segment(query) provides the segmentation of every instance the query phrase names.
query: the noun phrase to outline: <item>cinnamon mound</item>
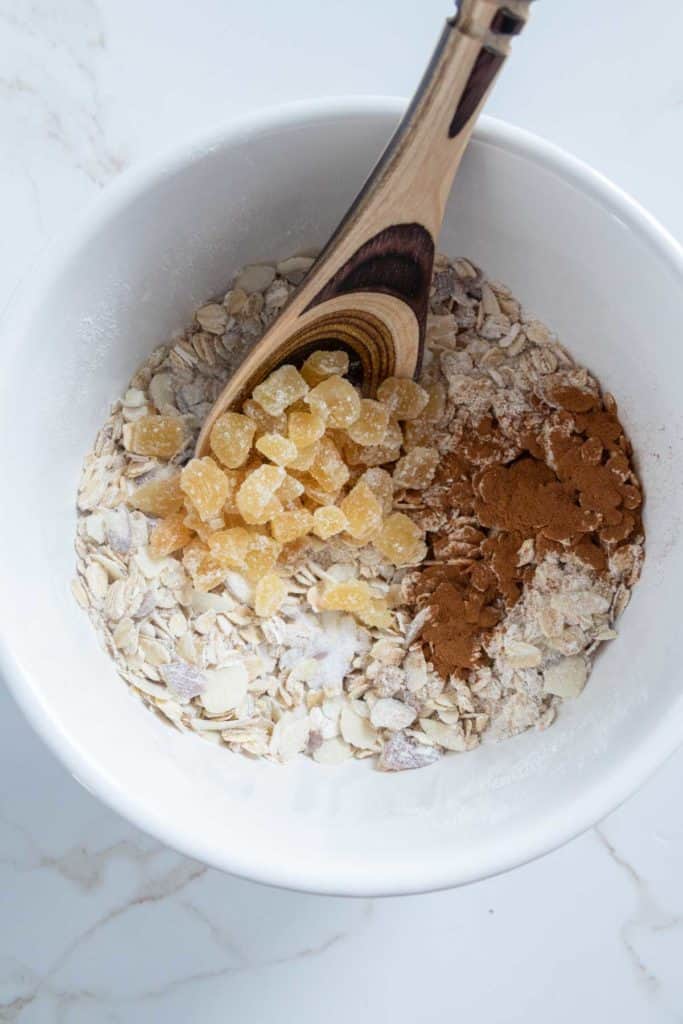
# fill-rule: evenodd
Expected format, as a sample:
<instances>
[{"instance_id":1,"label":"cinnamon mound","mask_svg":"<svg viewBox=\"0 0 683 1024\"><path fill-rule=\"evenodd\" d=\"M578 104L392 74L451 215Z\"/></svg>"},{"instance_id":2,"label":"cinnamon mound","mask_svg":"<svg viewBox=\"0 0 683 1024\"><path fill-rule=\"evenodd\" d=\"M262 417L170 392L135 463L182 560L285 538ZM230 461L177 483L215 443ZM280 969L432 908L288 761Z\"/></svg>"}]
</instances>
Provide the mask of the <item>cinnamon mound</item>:
<instances>
[{"instance_id":1,"label":"cinnamon mound","mask_svg":"<svg viewBox=\"0 0 683 1024\"><path fill-rule=\"evenodd\" d=\"M403 585L408 602L418 609L427 606L431 614L421 634L429 657L442 677L486 664L483 645L490 631L519 599L525 582L532 580L536 566L549 551L572 553L600 574L607 573L610 555L642 531L640 512L642 496L631 462L631 447L618 418L615 400L565 385L551 390L539 406L535 424L522 416L516 427L503 429L491 415L465 430L457 451L444 457L426 497L430 509L450 513L428 537L435 562L410 576Z\"/></svg>"}]
</instances>

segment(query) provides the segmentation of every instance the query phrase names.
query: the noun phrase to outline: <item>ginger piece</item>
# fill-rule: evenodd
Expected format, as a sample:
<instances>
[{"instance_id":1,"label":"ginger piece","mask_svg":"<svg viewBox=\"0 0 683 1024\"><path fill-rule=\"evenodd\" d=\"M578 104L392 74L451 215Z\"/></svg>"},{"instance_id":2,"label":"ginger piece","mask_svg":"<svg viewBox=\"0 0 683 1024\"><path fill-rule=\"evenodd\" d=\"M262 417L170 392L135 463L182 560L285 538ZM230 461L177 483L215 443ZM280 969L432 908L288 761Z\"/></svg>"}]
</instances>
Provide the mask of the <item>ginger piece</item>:
<instances>
[{"instance_id":1,"label":"ginger piece","mask_svg":"<svg viewBox=\"0 0 683 1024\"><path fill-rule=\"evenodd\" d=\"M274 569L282 549L280 544L272 538L261 534L252 533L247 551L244 558L244 574L249 581L255 583L264 575Z\"/></svg>"},{"instance_id":2,"label":"ginger piece","mask_svg":"<svg viewBox=\"0 0 683 1024\"><path fill-rule=\"evenodd\" d=\"M266 433L276 433L285 434L287 430L287 416L284 412L274 417L253 399L246 399L242 406L242 413L254 422L256 429L255 435L257 438Z\"/></svg>"},{"instance_id":3,"label":"ginger piece","mask_svg":"<svg viewBox=\"0 0 683 1024\"><path fill-rule=\"evenodd\" d=\"M284 481L286 475L284 469L278 466L263 465L251 472L246 478L237 492L236 501L238 509L245 522L249 524L260 524L265 523L277 512L281 510L281 504L275 495L278 489Z\"/></svg>"},{"instance_id":4,"label":"ginger piece","mask_svg":"<svg viewBox=\"0 0 683 1024\"><path fill-rule=\"evenodd\" d=\"M319 349L306 359L301 369L301 374L310 386L314 388L325 379L334 375L346 376L349 368L349 358L345 351L337 350L327 351Z\"/></svg>"},{"instance_id":5,"label":"ginger piece","mask_svg":"<svg viewBox=\"0 0 683 1024\"><path fill-rule=\"evenodd\" d=\"M427 405L430 397L424 389L410 378L389 377L382 382L377 390L377 397L379 401L387 405L391 413L399 420L412 420L421 414Z\"/></svg>"},{"instance_id":6,"label":"ginger piece","mask_svg":"<svg viewBox=\"0 0 683 1024\"><path fill-rule=\"evenodd\" d=\"M207 546L197 539L193 539L184 550L182 560L183 566L190 576L195 589L204 592L208 592L223 582L225 577L225 568L220 566L214 558Z\"/></svg>"},{"instance_id":7,"label":"ginger piece","mask_svg":"<svg viewBox=\"0 0 683 1024\"><path fill-rule=\"evenodd\" d=\"M176 473L171 477L160 479L152 479L140 485L127 499L129 505L149 515L164 517L180 510L183 504L184 495L180 485L180 473Z\"/></svg>"},{"instance_id":8,"label":"ginger piece","mask_svg":"<svg viewBox=\"0 0 683 1024\"><path fill-rule=\"evenodd\" d=\"M292 542L311 533L313 526L313 516L305 509L301 508L277 513L270 521L271 532L276 541L283 544Z\"/></svg>"},{"instance_id":9,"label":"ginger piece","mask_svg":"<svg viewBox=\"0 0 683 1024\"><path fill-rule=\"evenodd\" d=\"M230 482L226 474L209 455L204 457L191 459L182 470L180 480L181 488L190 501L202 520L206 521L219 515L231 490Z\"/></svg>"},{"instance_id":10,"label":"ginger piece","mask_svg":"<svg viewBox=\"0 0 683 1024\"><path fill-rule=\"evenodd\" d=\"M398 461L393 472L393 482L396 487L418 490L422 490L426 488L432 483L439 460L439 452L432 447L416 446Z\"/></svg>"},{"instance_id":11,"label":"ginger piece","mask_svg":"<svg viewBox=\"0 0 683 1024\"><path fill-rule=\"evenodd\" d=\"M203 521L191 504L187 498L185 501L186 506L183 521L185 527L198 536L204 543L208 543L209 537L218 530L222 529L225 524L222 516L218 516L206 522Z\"/></svg>"},{"instance_id":12,"label":"ginger piece","mask_svg":"<svg viewBox=\"0 0 683 1024\"><path fill-rule=\"evenodd\" d=\"M367 626L371 628L384 629L388 629L392 627L393 623L393 616L386 603L383 599L377 598L372 598L370 607L358 613L358 618Z\"/></svg>"},{"instance_id":13,"label":"ginger piece","mask_svg":"<svg viewBox=\"0 0 683 1024\"><path fill-rule=\"evenodd\" d=\"M256 442L255 448L273 462L280 466L286 466L297 459L299 452L294 442L278 433L265 433Z\"/></svg>"},{"instance_id":14,"label":"ginger piece","mask_svg":"<svg viewBox=\"0 0 683 1024\"><path fill-rule=\"evenodd\" d=\"M312 532L321 539L325 540L348 529L348 523L346 517L343 512L338 506L332 505L323 505L315 510L313 514L313 525Z\"/></svg>"},{"instance_id":15,"label":"ginger piece","mask_svg":"<svg viewBox=\"0 0 683 1024\"><path fill-rule=\"evenodd\" d=\"M311 504L322 506L333 505L338 499L340 490L328 491L321 487L316 481L311 478L304 476L302 480L304 487L304 494Z\"/></svg>"},{"instance_id":16,"label":"ginger piece","mask_svg":"<svg viewBox=\"0 0 683 1024\"><path fill-rule=\"evenodd\" d=\"M375 547L383 557L396 566L410 565L422 560L426 553L426 548L423 531L407 516L402 513L393 513L384 522L381 530L377 536L372 539Z\"/></svg>"},{"instance_id":17,"label":"ginger piece","mask_svg":"<svg viewBox=\"0 0 683 1024\"><path fill-rule=\"evenodd\" d=\"M246 528L238 526L215 532L208 540L209 548L214 559L221 566L232 569L241 570L244 564L244 560L251 540L251 535Z\"/></svg>"},{"instance_id":18,"label":"ginger piece","mask_svg":"<svg viewBox=\"0 0 683 1024\"><path fill-rule=\"evenodd\" d=\"M326 610L348 611L355 614L370 610L373 597L372 591L367 583L356 579L329 584L325 588L320 600L321 607Z\"/></svg>"},{"instance_id":19,"label":"ginger piece","mask_svg":"<svg viewBox=\"0 0 683 1024\"><path fill-rule=\"evenodd\" d=\"M367 483L361 480L356 484L345 498L340 502L340 508L347 520L347 531L354 539L363 540L370 538L378 531L382 524L382 507L379 500Z\"/></svg>"},{"instance_id":20,"label":"ginger piece","mask_svg":"<svg viewBox=\"0 0 683 1024\"><path fill-rule=\"evenodd\" d=\"M275 573L269 571L257 582L254 593L254 611L260 617L270 617L276 613L285 599L287 591L284 581Z\"/></svg>"},{"instance_id":21,"label":"ginger piece","mask_svg":"<svg viewBox=\"0 0 683 1024\"><path fill-rule=\"evenodd\" d=\"M304 486L302 482L294 477L286 474L282 483L276 492L276 496L281 502L285 508L296 501L304 492Z\"/></svg>"},{"instance_id":22,"label":"ginger piece","mask_svg":"<svg viewBox=\"0 0 683 1024\"><path fill-rule=\"evenodd\" d=\"M397 461L400 457L403 443L403 434L400 426L395 419L390 418L384 438L380 444L363 446L358 444L348 437L344 445L344 453L349 466L364 465L371 467L377 467L389 462Z\"/></svg>"},{"instance_id":23,"label":"ginger piece","mask_svg":"<svg viewBox=\"0 0 683 1024\"><path fill-rule=\"evenodd\" d=\"M330 438L326 436L319 441L314 460L309 468L309 473L322 489L330 492L337 491L346 483L349 477L349 471L336 446Z\"/></svg>"},{"instance_id":24,"label":"ginger piece","mask_svg":"<svg viewBox=\"0 0 683 1024\"><path fill-rule=\"evenodd\" d=\"M309 471L318 454L319 446L319 442L314 442L313 444L299 449L297 456L289 461L287 468L292 471L303 472Z\"/></svg>"},{"instance_id":25,"label":"ginger piece","mask_svg":"<svg viewBox=\"0 0 683 1024\"><path fill-rule=\"evenodd\" d=\"M325 434L326 420L320 413L314 412L294 410L289 412L288 421L288 435L298 449L304 449L318 441Z\"/></svg>"},{"instance_id":26,"label":"ginger piece","mask_svg":"<svg viewBox=\"0 0 683 1024\"><path fill-rule=\"evenodd\" d=\"M279 416L290 406L309 392L309 386L293 365L285 364L274 371L260 384L255 387L252 398L268 413L272 416Z\"/></svg>"},{"instance_id":27,"label":"ginger piece","mask_svg":"<svg viewBox=\"0 0 683 1024\"><path fill-rule=\"evenodd\" d=\"M352 441L361 446L381 445L386 435L390 417L390 411L387 405L372 399L361 399L359 416L354 423L347 427L347 432Z\"/></svg>"},{"instance_id":28,"label":"ginger piece","mask_svg":"<svg viewBox=\"0 0 683 1024\"><path fill-rule=\"evenodd\" d=\"M224 466L231 469L236 469L246 462L251 450L256 428L255 422L245 415L229 411L218 417L210 433L210 446L212 451Z\"/></svg>"},{"instance_id":29,"label":"ginger piece","mask_svg":"<svg viewBox=\"0 0 683 1024\"><path fill-rule=\"evenodd\" d=\"M171 458L181 450L185 442L185 425L179 417L162 415L145 415L131 423L127 424L124 433L124 442L127 449L136 454L167 460Z\"/></svg>"},{"instance_id":30,"label":"ginger piece","mask_svg":"<svg viewBox=\"0 0 683 1024\"><path fill-rule=\"evenodd\" d=\"M306 397L306 401L312 412L316 413L324 419L329 427L336 428L347 428L358 419L361 409L361 400L357 391L349 381L337 375L333 375L327 378L310 391Z\"/></svg>"},{"instance_id":31,"label":"ginger piece","mask_svg":"<svg viewBox=\"0 0 683 1024\"><path fill-rule=\"evenodd\" d=\"M184 512L175 512L160 521L154 528L150 536L149 549L151 556L155 558L161 558L185 547L192 539L194 533L184 524Z\"/></svg>"},{"instance_id":32,"label":"ginger piece","mask_svg":"<svg viewBox=\"0 0 683 1024\"><path fill-rule=\"evenodd\" d=\"M392 512L393 505L394 483L391 475L385 470L378 467L371 467L362 474L358 482L365 482L376 496L382 507L382 513L386 516Z\"/></svg>"}]
</instances>

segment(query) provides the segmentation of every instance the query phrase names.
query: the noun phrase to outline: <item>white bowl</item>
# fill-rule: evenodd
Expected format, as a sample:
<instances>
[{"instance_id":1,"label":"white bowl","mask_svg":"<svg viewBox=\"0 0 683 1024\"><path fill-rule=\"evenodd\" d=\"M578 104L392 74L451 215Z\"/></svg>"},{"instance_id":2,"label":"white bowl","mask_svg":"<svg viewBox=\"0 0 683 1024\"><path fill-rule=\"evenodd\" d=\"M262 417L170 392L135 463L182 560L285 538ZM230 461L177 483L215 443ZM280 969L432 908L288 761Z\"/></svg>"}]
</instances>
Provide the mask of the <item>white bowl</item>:
<instances>
[{"instance_id":1,"label":"white bowl","mask_svg":"<svg viewBox=\"0 0 683 1024\"><path fill-rule=\"evenodd\" d=\"M28 281L3 324L4 366L0 388L2 502L0 508L0 618L2 671L21 706L41 736L86 787L141 828L197 859L245 877L309 891L360 895L404 893L450 886L489 876L549 851L607 814L671 753L683 736L678 636L681 565L680 493L683 465L682 252L675 242L628 197L577 161L515 128L483 118L467 153L450 203L440 248L473 257L537 313L616 396L635 446L647 496L648 553L643 578L620 625L622 636L601 655L583 697L565 706L552 729L443 759L434 768L385 775L358 761L329 770L302 758L285 768L256 762L177 733L146 712L121 682L68 589L73 573L74 499L81 461L109 407L145 354L188 321L197 304L221 290L240 264L282 256L324 240L365 177L400 115L402 102L384 99L314 102L249 117L126 176L106 191L67 242L53 249L42 272Z\"/></svg>"}]
</instances>

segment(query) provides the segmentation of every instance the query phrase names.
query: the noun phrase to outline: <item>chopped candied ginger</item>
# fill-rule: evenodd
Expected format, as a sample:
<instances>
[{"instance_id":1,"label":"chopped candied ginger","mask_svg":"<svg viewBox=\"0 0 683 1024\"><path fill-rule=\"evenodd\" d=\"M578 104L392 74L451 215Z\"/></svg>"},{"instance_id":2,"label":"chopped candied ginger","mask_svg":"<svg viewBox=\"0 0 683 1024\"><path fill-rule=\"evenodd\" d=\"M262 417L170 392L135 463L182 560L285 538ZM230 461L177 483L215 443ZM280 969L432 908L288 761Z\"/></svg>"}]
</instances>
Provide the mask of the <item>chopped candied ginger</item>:
<instances>
[{"instance_id":1,"label":"chopped candied ginger","mask_svg":"<svg viewBox=\"0 0 683 1024\"><path fill-rule=\"evenodd\" d=\"M343 582L328 584L325 588L320 601L320 606L326 610L347 611L355 614L362 613L371 608L373 597L372 591L366 582L354 578Z\"/></svg>"},{"instance_id":2,"label":"chopped candied ginger","mask_svg":"<svg viewBox=\"0 0 683 1024\"><path fill-rule=\"evenodd\" d=\"M432 424L421 416L404 424L404 449L408 451L414 448L429 445L434 436L434 429Z\"/></svg>"},{"instance_id":3,"label":"chopped candied ginger","mask_svg":"<svg viewBox=\"0 0 683 1024\"><path fill-rule=\"evenodd\" d=\"M324 380L310 391L306 397L306 401L312 411L324 418L328 426L334 428L347 428L358 419L361 409L361 400L357 391L349 381L337 375L333 375Z\"/></svg>"},{"instance_id":4,"label":"chopped candied ginger","mask_svg":"<svg viewBox=\"0 0 683 1024\"><path fill-rule=\"evenodd\" d=\"M313 516L306 509L294 509L277 513L270 521L271 532L276 541L282 544L289 543L307 535L313 530Z\"/></svg>"},{"instance_id":5,"label":"chopped candied ginger","mask_svg":"<svg viewBox=\"0 0 683 1024\"><path fill-rule=\"evenodd\" d=\"M251 472L246 478L237 492L236 500L238 509L244 520L250 524L259 524L266 523L272 516L281 509L281 504L275 493L283 482L286 474L280 466L263 465Z\"/></svg>"},{"instance_id":6,"label":"chopped candied ginger","mask_svg":"<svg viewBox=\"0 0 683 1024\"><path fill-rule=\"evenodd\" d=\"M152 557L161 558L185 547L192 539L194 533L184 524L184 513L176 512L159 521L152 531L149 543L149 550Z\"/></svg>"},{"instance_id":7,"label":"chopped candied ginger","mask_svg":"<svg viewBox=\"0 0 683 1024\"><path fill-rule=\"evenodd\" d=\"M296 410L289 413L288 420L288 436L298 449L304 449L318 441L325 434L326 420L322 415L316 412L300 411Z\"/></svg>"},{"instance_id":8,"label":"chopped candied ginger","mask_svg":"<svg viewBox=\"0 0 683 1024\"><path fill-rule=\"evenodd\" d=\"M359 619L367 626L371 628L384 629L390 629L393 625L393 616L386 603L382 598L373 598L369 607L358 614Z\"/></svg>"},{"instance_id":9,"label":"chopped candied ginger","mask_svg":"<svg viewBox=\"0 0 683 1024\"><path fill-rule=\"evenodd\" d=\"M378 445L383 442L389 424L390 412L387 405L372 399L361 399L359 416L356 421L347 428L348 435L355 443L363 446Z\"/></svg>"},{"instance_id":10,"label":"chopped candied ginger","mask_svg":"<svg viewBox=\"0 0 683 1024\"><path fill-rule=\"evenodd\" d=\"M250 453L256 428L255 422L247 416L229 411L218 417L210 433L210 446L212 451L224 466L231 469L236 469L246 462Z\"/></svg>"},{"instance_id":11,"label":"chopped candied ginger","mask_svg":"<svg viewBox=\"0 0 683 1024\"><path fill-rule=\"evenodd\" d=\"M379 401L387 405L394 416L399 420L412 420L421 414L429 401L429 395L423 388L410 378L389 377L377 388L377 397Z\"/></svg>"},{"instance_id":12,"label":"chopped candied ginger","mask_svg":"<svg viewBox=\"0 0 683 1024\"><path fill-rule=\"evenodd\" d=\"M321 487L314 479L304 476L303 479L305 497L311 502L316 505L328 505L334 503L337 499L339 495L339 490L329 491Z\"/></svg>"},{"instance_id":13,"label":"chopped candied ginger","mask_svg":"<svg viewBox=\"0 0 683 1024\"><path fill-rule=\"evenodd\" d=\"M237 513L224 513L223 518L224 521L222 527L218 528L232 529L238 526L243 526L244 522L241 516Z\"/></svg>"},{"instance_id":14,"label":"chopped candied ginger","mask_svg":"<svg viewBox=\"0 0 683 1024\"><path fill-rule=\"evenodd\" d=\"M182 549L182 562L196 589L210 590L224 582L229 570L241 572L255 587L255 608L262 618L276 613L286 594L284 582L274 571L279 558L290 568L315 537L323 541L343 533L344 544L357 549L371 543L385 560L397 566L415 565L427 555L424 534L405 514L393 512L394 489L423 489L431 484L440 454L430 446L434 423L446 414L446 395L442 386L435 385L427 392L410 379L388 378L379 386L376 399L365 399L344 375L348 373L349 359L342 351L317 351L307 359L300 373L293 365L282 365L257 387L238 412L226 412L217 419L210 434L211 456L191 460L175 479L142 484L129 499L129 504L162 518L151 537L150 551L161 555ZM370 628L393 629L392 601L380 596L363 579L326 583L319 603L322 609L351 612ZM126 424L127 429L144 420L174 419L156 416ZM392 475L383 467L396 462ZM182 419L174 422L185 436ZM405 440L402 422L413 444Z\"/></svg>"},{"instance_id":15,"label":"chopped candied ginger","mask_svg":"<svg viewBox=\"0 0 683 1024\"><path fill-rule=\"evenodd\" d=\"M442 419L445 413L446 405L446 390L444 384L440 382L436 382L427 388L428 400L420 416L429 422L436 422Z\"/></svg>"},{"instance_id":16,"label":"chopped candied ginger","mask_svg":"<svg viewBox=\"0 0 683 1024\"><path fill-rule=\"evenodd\" d=\"M284 413L274 416L269 413L257 402L252 399L247 399L242 406L242 412L254 422L256 429L256 437L260 437L263 433L276 433L285 434L287 430L287 417Z\"/></svg>"},{"instance_id":17,"label":"chopped candied ginger","mask_svg":"<svg viewBox=\"0 0 683 1024\"><path fill-rule=\"evenodd\" d=\"M238 470L224 470L228 483L228 493L223 508L223 513L229 515L238 513L236 499L239 488L248 474L254 466L249 467L244 466Z\"/></svg>"},{"instance_id":18,"label":"chopped candied ginger","mask_svg":"<svg viewBox=\"0 0 683 1024\"><path fill-rule=\"evenodd\" d=\"M343 351L339 350L325 351L320 349L307 358L301 369L301 373L310 387L314 387L327 378L334 375L344 376L348 373L349 365L349 356Z\"/></svg>"},{"instance_id":19,"label":"chopped candied ginger","mask_svg":"<svg viewBox=\"0 0 683 1024\"><path fill-rule=\"evenodd\" d=\"M365 482L378 499L381 505L383 515L389 515L393 507L393 501L394 485L391 475L385 470L378 467L371 467L363 473L358 482Z\"/></svg>"},{"instance_id":20,"label":"chopped candied ginger","mask_svg":"<svg viewBox=\"0 0 683 1024\"><path fill-rule=\"evenodd\" d=\"M282 503L285 507L298 499L304 492L304 486L301 481L287 474L282 483L276 492L276 496Z\"/></svg>"},{"instance_id":21,"label":"chopped candied ginger","mask_svg":"<svg viewBox=\"0 0 683 1024\"><path fill-rule=\"evenodd\" d=\"M434 424L444 417L446 409L446 393L443 383L437 382L427 388L429 399L422 413L416 418L405 423L404 430L404 446L406 450L421 446L429 446L434 436Z\"/></svg>"},{"instance_id":22,"label":"chopped candied ginger","mask_svg":"<svg viewBox=\"0 0 683 1024\"><path fill-rule=\"evenodd\" d=\"M186 510L184 514L183 522L186 528L198 535L200 539L206 543L211 535L218 529L222 529L224 525L223 518L219 516L206 522L201 519L190 503L186 500Z\"/></svg>"},{"instance_id":23,"label":"chopped candied ginger","mask_svg":"<svg viewBox=\"0 0 683 1024\"><path fill-rule=\"evenodd\" d=\"M225 570L214 558L208 551L202 558L199 564L197 572L193 579L194 586L198 591L207 592L224 583L225 575Z\"/></svg>"},{"instance_id":24,"label":"chopped candied ginger","mask_svg":"<svg viewBox=\"0 0 683 1024\"><path fill-rule=\"evenodd\" d=\"M310 411L305 398L296 401L293 405L289 406L287 411L284 415L289 423L289 416L294 412L304 412L309 413Z\"/></svg>"},{"instance_id":25,"label":"chopped candied ginger","mask_svg":"<svg viewBox=\"0 0 683 1024\"><path fill-rule=\"evenodd\" d=\"M225 568L220 566L213 557L207 546L197 540L193 540L184 550L182 560L185 569L191 578L195 589L204 592L208 592L223 582L225 577Z\"/></svg>"},{"instance_id":26,"label":"chopped candied ginger","mask_svg":"<svg viewBox=\"0 0 683 1024\"><path fill-rule=\"evenodd\" d=\"M275 370L260 384L253 390L253 398L267 412L272 416L279 416L290 406L307 394L309 388L307 383L294 366L286 364Z\"/></svg>"},{"instance_id":27,"label":"chopped candied ginger","mask_svg":"<svg viewBox=\"0 0 683 1024\"><path fill-rule=\"evenodd\" d=\"M296 458L290 461L287 468L299 472L305 472L309 471L317 455L319 446L319 441L298 450Z\"/></svg>"},{"instance_id":28,"label":"chopped candied ginger","mask_svg":"<svg viewBox=\"0 0 683 1024\"><path fill-rule=\"evenodd\" d=\"M145 415L131 423L126 424L124 430L124 443L127 449L135 454L159 458L166 460L171 458L181 450L185 442L185 427L183 422L179 417L160 415Z\"/></svg>"},{"instance_id":29,"label":"chopped candied ginger","mask_svg":"<svg viewBox=\"0 0 683 1024\"><path fill-rule=\"evenodd\" d=\"M209 455L201 458L195 458L189 461L181 472L181 488L202 520L206 521L216 517L220 514L231 490L230 480L226 474Z\"/></svg>"},{"instance_id":30,"label":"chopped candied ginger","mask_svg":"<svg viewBox=\"0 0 683 1024\"><path fill-rule=\"evenodd\" d=\"M210 536L208 542L211 553L217 564L229 568L238 570L242 569L251 538L249 531L243 527L238 526L216 532Z\"/></svg>"},{"instance_id":31,"label":"chopped candied ginger","mask_svg":"<svg viewBox=\"0 0 683 1024\"><path fill-rule=\"evenodd\" d=\"M140 485L128 498L128 503L133 507L149 515L163 517L180 510L183 504L184 496L180 484L180 474L176 473L172 477L150 480Z\"/></svg>"},{"instance_id":32,"label":"chopped candied ginger","mask_svg":"<svg viewBox=\"0 0 683 1024\"><path fill-rule=\"evenodd\" d=\"M332 505L325 505L316 509L313 514L313 525L312 532L321 539L325 540L346 530L348 525L346 518L343 512L338 506Z\"/></svg>"},{"instance_id":33,"label":"chopped candied ginger","mask_svg":"<svg viewBox=\"0 0 683 1024\"><path fill-rule=\"evenodd\" d=\"M325 436L318 443L315 457L308 472L322 489L329 492L338 491L347 481L349 477L349 471L336 446L331 439Z\"/></svg>"},{"instance_id":34,"label":"chopped candied ginger","mask_svg":"<svg viewBox=\"0 0 683 1024\"><path fill-rule=\"evenodd\" d=\"M386 560L397 566L414 564L422 560L426 553L426 546L424 542L424 534L419 528L409 517L402 513L394 513L384 521L381 531L373 540L374 546Z\"/></svg>"},{"instance_id":35,"label":"chopped candied ginger","mask_svg":"<svg viewBox=\"0 0 683 1024\"><path fill-rule=\"evenodd\" d=\"M256 441L256 448L271 461L280 466L285 466L297 458L299 452L294 442L278 433L265 433Z\"/></svg>"},{"instance_id":36,"label":"chopped candied ginger","mask_svg":"<svg viewBox=\"0 0 683 1024\"><path fill-rule=\"evenodd\" d=\"M185 548L182 555L182 564L189 575L193 578L197 572L202 559L209 551L208 546L195 537Z\"/></svg>"},{"instance_id":37,"label":"chopped candied ginger","mask_svg":"<svg viewBox=\"0 0 683 1024\"><path fill-rule=\"evenodd\" d=\"M403 441L403 434L400 426L396 420L390 418L387 429L381 444L375 445L362 446L357 444L349 438L343 447L349 465L364 465L372 467L379 466L385 463L396 461L400 458Z\"/></svg>"},{"instance_id":38,"label":"chopped candied ginger","mask_svg":"<svg viewBox=\"0 0 683 1024\"><path fill-rule=\"evenodd\" d=\"M421 490L429 486L434 477L440 456L435 448L418 446L411 450L397 462L393 475L393 480L396 487Z\"/></svg>"},{"instance_id":39,"label":"chopped candied ginger","mask_svg":"<svg viewBox=\"0 0 683 1024\"><path fill-rule=\"evenodd\" d=\"M263 510L262 514L255 520L249 522L250 526L263 527L277 514L283 510L283 505L276 493L268 502ZM249 521L245 518L245 522Z\"/></svg>"},{"instance_id":40,"label":"chopped candied ginger","mask_svg":"<svg viewBox=\"0 0 683 1024\"><path fill-rule=\"evenodd\" d=\"M268 572L257 582L254 592L254 611L260 617L270 617L278 611L286 596L287 590L284 582L276 573Z\"/></svg>"},{"instance_id":41,"label":"chopped candied ginger","mask_svg":"<svg viewBox=\"0 0 683 1024\"><path fill-rule=\"evenodd\" d=\"M265 574L273 570L281 551L281 545L270 537L260 534L252 533L247 551L244 558L244 574L250 582L256 582Z\"/></svg>"},{"instance_id":42,"label":"chopped candied ginger","mask_svg":"<svg viewBox=\"0 0 683 1024\"><path fill-rule=\"evenodd\" d=\"M347 531L355 540L365 540L373 536L382 525L382 505L367 483L359 481L341 502L340 507L347 520Z\"/></svg>"}]
</instances>

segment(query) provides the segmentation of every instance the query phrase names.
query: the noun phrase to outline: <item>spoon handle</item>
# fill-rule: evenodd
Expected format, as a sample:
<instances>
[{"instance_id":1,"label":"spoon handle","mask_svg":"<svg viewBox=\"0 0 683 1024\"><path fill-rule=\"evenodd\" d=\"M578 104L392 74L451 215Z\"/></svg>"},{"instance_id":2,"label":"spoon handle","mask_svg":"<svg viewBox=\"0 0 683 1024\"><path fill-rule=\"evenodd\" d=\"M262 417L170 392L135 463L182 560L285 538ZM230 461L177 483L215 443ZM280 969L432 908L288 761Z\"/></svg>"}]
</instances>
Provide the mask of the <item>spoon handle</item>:
<instances>
[{"instance_id":1,"label":"spoon handle","mask_svg":"<svg viewBox=\"0 0 683 1024\"><path fill-rule=\"evenodd\" d=\"M381 381L391 375L411 377L419 370L423 348L435 245L452 183L478 113L507 54L510 40L525 25L531 0L461 0L456 16L448 21L418 90L382 157L307 276L271 326L233 374L207 417L197 443L197 454L204 454L215 418L251 393L254 387L282 362L299 360L320 347L345 347L359 359L364 393L372 395Z\"/></svg>"},{"instance_id":2,"label":"spoon handle","mask_svg":"<svg viewBox=\"0 0 683 1024\"><path fill-rule=\"evenodd\" d=\"M396 296L411 306L423 329L435 246L452 183L479 112L509 51L511 37L520 33L527 20L531 0L461 0L456 15L448 20L421 82L392 139L356 199L323 250L306 284L307 308L353 290L380 290Z\"/></svg>"}]
</instances>

